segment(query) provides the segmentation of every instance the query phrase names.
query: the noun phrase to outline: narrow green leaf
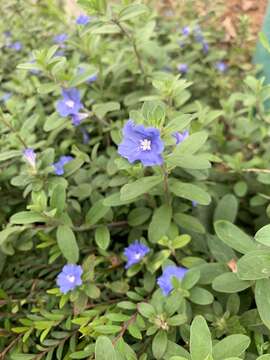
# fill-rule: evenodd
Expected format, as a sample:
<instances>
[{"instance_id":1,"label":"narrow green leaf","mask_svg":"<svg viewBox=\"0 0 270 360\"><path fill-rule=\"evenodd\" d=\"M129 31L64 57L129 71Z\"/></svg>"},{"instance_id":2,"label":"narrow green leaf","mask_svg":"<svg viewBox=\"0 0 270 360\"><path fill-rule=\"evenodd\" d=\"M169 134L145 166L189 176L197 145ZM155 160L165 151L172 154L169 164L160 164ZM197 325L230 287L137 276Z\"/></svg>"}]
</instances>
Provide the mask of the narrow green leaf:
<instances>
[{"instance_id":1,"label":"narrow green leaf","mask_svg":"<svg viewBox=\"0 0 270 360\"><path fill-rule=\"evenodd\" d=\"M57 242L61 252L68 262L71 263L76 264L79 259L79 250L75 236L72 230L69 226L64 225L60 225L57 229Z\"/></svg>"},{"instance_id":2,"label":"narrow green leaf","mask_svg":"<svg viewBox=\"0 0 270 360\"><path fill-rule=\"evenodd\" d=\"M193 360L203 360L207 359L207 357L212 355L212 343L211 334L205 319L201 316L196 316L193 321L191 325L190 332L190 351L192 359Z\"/></svg>"}]
</instances>

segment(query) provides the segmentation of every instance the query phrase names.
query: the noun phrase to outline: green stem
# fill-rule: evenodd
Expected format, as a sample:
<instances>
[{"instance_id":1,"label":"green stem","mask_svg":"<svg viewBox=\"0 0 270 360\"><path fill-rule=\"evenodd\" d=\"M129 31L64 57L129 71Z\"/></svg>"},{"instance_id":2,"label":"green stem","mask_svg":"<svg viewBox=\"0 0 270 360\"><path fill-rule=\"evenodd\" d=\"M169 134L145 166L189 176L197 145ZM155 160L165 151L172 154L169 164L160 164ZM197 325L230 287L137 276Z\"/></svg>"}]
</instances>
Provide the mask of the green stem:
<instances>
[{"instance_id":1,"label":"green stem","mask_svg":"<svg viewBox=\"0 0 270 360\"><path fill-rule=\"evenodd\" d=\"M17 131L3 116L4 115L0 116L0 121L1 121L16 135L18 139L25 148L27 148L28 147L24 140L23 139Z\"/></svg>"},{"instance_id":2,"label":"green stem","mask_svg":"<svg viewBox=\"0 0 270 360\"><path fill-rule=\"evenodd\" d=\"M170 202L170 196L168 180L168 173L166 168L164 164L161 167L163 174L163 182L164 190L166 201L166 202L169 206Z\"/></svg>"}]
</instances>

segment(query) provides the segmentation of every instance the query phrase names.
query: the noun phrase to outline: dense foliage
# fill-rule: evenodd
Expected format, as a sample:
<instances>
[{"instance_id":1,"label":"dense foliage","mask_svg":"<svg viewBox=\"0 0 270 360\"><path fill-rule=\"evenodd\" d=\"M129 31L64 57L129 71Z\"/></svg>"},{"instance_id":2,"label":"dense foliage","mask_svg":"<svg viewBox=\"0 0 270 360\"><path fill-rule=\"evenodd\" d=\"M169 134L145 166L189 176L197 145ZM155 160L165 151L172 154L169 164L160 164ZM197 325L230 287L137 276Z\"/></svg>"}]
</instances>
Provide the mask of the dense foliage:
<instances>
[{"instance_id":1,"label":"dense foliage","mask_svg":"<svg viewBox=\"0 0 270 360\"><path fill-rule=\"evenodd\" d=\"M2 3L1 39L0 183L1 200L0 215L2 227L0 234L0 358L11 360L51 359L142 360L153 359L176 360L270 360L270 223L270 176L269 115L267 101L270 97L270 87L257 78L242 49L227 49L216 23L198 15L190 5L180 13L161 14L140 1L78 0L83 9L80 17L68 19L59 3L49 0L29 1L10 0ZM246 40L241 32L241 43Z\"/></svg>"}]
</instances>

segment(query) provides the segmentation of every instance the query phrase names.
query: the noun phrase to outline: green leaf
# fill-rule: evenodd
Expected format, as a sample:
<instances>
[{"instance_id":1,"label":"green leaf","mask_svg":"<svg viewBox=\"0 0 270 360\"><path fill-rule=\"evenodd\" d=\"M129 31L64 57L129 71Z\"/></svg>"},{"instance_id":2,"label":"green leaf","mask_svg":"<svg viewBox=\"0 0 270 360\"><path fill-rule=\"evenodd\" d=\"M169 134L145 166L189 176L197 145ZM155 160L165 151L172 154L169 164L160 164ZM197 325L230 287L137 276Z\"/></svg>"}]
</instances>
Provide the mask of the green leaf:
<instances>
[{"instance_id":1,"label":"green leaf","mask_svg":"<svg viewBox=\"0 0 270 360\"><path fill-rule=\"evenodd\" d=\"M193 115L187 114L182 114L171 120L165 128L164 131L170 135L174 132L179 132L186 128L190 123L194 117Z\"/></svg>"},{"instance_id":2,"label":"green leaf","mask_svg":"<svg viewBox=\"0 0 270 360\"><path fill-rule=\"evenodd\" d=\"M198 219L190 215L183 213L177 213L175 214L174 215L174 221L181 227L188 230L203 234L205 233L205 229Z\"/></svg>"},{"instance_id":3,"label":"green leaf","mask_svg":"<svg viewBox=\"0 0 270 360\"><path fill-rule=\"evenodd\" d=\"M192 155L200 149L205 143L208 137L208 136L207 132L203 131L199 132L197 132L189 136L182 142L176 147L171 156L173 157L176 156L185 154Z\"/></svg>"},{"instance_id":4,"label":"green leaf","mask_svg":"<svg viewBox=\"0 0 270 360\"><path fill-rule=\"evenodd\" d=\"M113 334L117 333L121 331L121 326L115 325L98 325L94 327L94 330L102 334Z\"/></svg>"},{"instance_id":5,"label":"green leaf","mask_svg":"<svg viewBox=\"0 0 270 360\"><path fill-rule=\"evenodd\" d=\"M95 232L95 241L98 246L99 247L103 250L106 250L108 247L110 243L110 232L107 226L100 226L102 227L98 227Z\"/></svg>"},{"instance_id":6,"label":"green leaf","mask_svg":"<svg viewBox=\"0 0 270 360\"><path fill-rule=\"evenodd\" d=\"M150 190L157 185L162 182L163 179L162 176L149 176L139 179L132 183L127 184L122 187L120 191L120 197L121 201L128 201L133 200L146 193Z\"/></svg>"},{"instance_id":7,"label":"green leaf","mask_svg":"<svg viewBox=\"0 0 270 360\"><path fill-rule=\"evenodd\" d=\"M46 217L39 213L38 213L31 211L23 211L15 214L10 218L10 223L15 224L29 224L37 222L41 222L43 223L47 221Z\"/></svg>"},{"instance_id":8,"label":"green leaf","mask_svg":"<svg viewBox=\"0 0 270 360\"><path fill-rule=\"evenodd\" d=\"M117 360L116 353L111 341L108 337L104 336L99 336L97 339L95 347L95 359L98 360Z\"/></svg>"},{"instance_id":9,"label":"green leaf","mask_svg":"<svg viewBox=\"0 0 270 360\"><path fill-rule=\"evenodd\" d=\"M164 204L155 210L153 214L152 219L149 225L148 232L148 237L151 242L157 242L165 235L168 230L170 226L172 213L172 209L170 205L168 205Z\"/></svg>"},{"instance_id":10,"label":"green leaf","mask_svg":"<svg viewBox=\"0 0 270 360\"><path fill-rule=\"evenodd\" d=\"M260 230L256 232L255 236L255 240L258 242L267 246L270 246L270 224L268 224L261 228Z\"/></svg>"},{"instance_id":11,"label":"green leaf","mask_svg":"<svg viewBox=\"0 0 270 360\"><path fill-rule=\"evenodd\" d=\"M57 242L61 252L68 262L71 263L76 264L79 259L79 250L75 236L72 230L69 226L63 225L59 225L61 226L58 226L56 235L57 237Z\"/></svg>"},{"instance_id":12,"label":"green leaf","mask_svg":"<svg viewBox=\"0 0 270 360\"><path fill-rule=\"evenodd\" d=\"M152 343L152 351L155 359L162 359L164 354L165 354L168 342L167 333L166 331L160 330L159 330L155 336Z\"/></svg>"},{"instance_id":13,"label":"green leaf","mask_svg":"<svg viewBox=\"0 0 270 360\"><path fill-rule=\"evenodd\" d=\"M155 310L153 306L151 304L142 302L143 303L139 303L137 307L140 314L147 318L150 318L154 316L155 314Z\"/></svg>"},{"instance_id":14,"label":"green leaf","mask_svg":"<svg viewBox=\"0 0 270 360\"><path fill-rule=\"evenodd\" d=\"M252 286L252 283L249 281L240 280L237 276L236 273L230 272L228 272L220 275L214 279L212 286L215 291L227 293L234 293L242 291Z\"/></svg>"},{"instance_id":15,"label":"green leaf","mask_svg":"<svg viewBox=\"0 0 270 360\"><path fill-rule=\"evenodd\" d=\"M68 88L69 87L75 87L85 82L89 79L89 77L97 73L97 69L96 69L93 67L89 68L91 69L87 69L81 73L77 73L69 82Z\"/></svg>"},{"instance_id":16,"label":"green leaf","mask_svg":"<svg viewBox=\"0 0 270 360\"><path fill-rule=\"evenodd\" d=\"M211 198L209 194L199 186L189 183L185 183L178 181L173 181L170 185L169 187L171 192L175 194L176 196L181 197L187 199L191 201L195 201L200 204L203 205L207 205L211 202Z\"/></svg>"},{"instance_id":17,"label":"green leaf","mask_svg":"<svg viewBox=\"0 0 270 360\"><path fill-rule=\"evenodd\" d=\"M256 280L270 277L270 250L255 250L243 256L237 263L237 273L240 279L245 280Z\"/></svg>"},{"instance_id":18,"label":"green leaf","mask_svg":"<svg viewBox=\"0 0 270 360\"><path fill-rule=\"evenodd\" d=\"M221 200L219 201L214 213L214 223L218 220L226 220L232 223L235 221L237 215L238 209L238 201L236 197L234 195L230 194L225 194L227 195L223 196Z\"/></svg>"},{"instance_id":19,"label":"green leaf","mask_svg":"<svg viewBox=\"0 0 270 360\"><path fill-rule=\"evenodd\" d=\"M207 290L203 288L199 287L196 286L190 290L190 298L189 296L190 301L196 304L201 305L207 305L211 304L214 300L212 293Z\"/></svg>"},{"instance_id":20,"label":"green leaf","mask_svg":"<svg viewBox=\"0 0 270 360\"><path fill-rule=\"evenodd\" d=\"M98 118L104 118L107 113L120 110L120 103L116 102L106 102L108 103L104 103L94 104L92 108L93 112L95 113Z\"/></svg>"},{"instance_id":21,"label":"green leaf","mask_svg":"<svg viewBox=\"0 0 270 360\"><path fill-rule=\"evenodd\" d=\"M110 209L109 207L108 207L103 204L104 200L102 199L101 199L92 206L89 210L86 215L86 219L85 220L86 224L90 225L90 226L95 224L100 220L107 214Z\"/></svg>"},{"instance_id":22,"label":"green leaf","mask_svg":"<svg viewBox=\"0 0 270 360\"><path fill-rule=\"evenodd\" d=\"M169 326L178 326L182 325L187 322L187 318L186 315L182 314L178 314L168 319L167 322Z\"/></svg>"},{"instance_id":23,"label":"green leaf","mask_svg":"<svg viewBox=\"0 0 270 360\"><path fill-rule=\"evenodd\" d=\"M151 209L144 207L139 207L130 211L130 212L128 216L128 224L131 226L135 227L141 225L147 221L151 215L152 212Z\"/></svg>"},{"instance_id":24,"label":"green leaf","mask_svg":"<svg viewBox=\"0 0 270 360\"><path fill-rule=\"evenodd\" d=\"M244 254L257 248L255 242L246 234L240 229L236 226L229 222L224 220L220 220L216 222L215 222L214 226L216 233L220 240L221 240L229 246L239 252Z\"/></svg>"},{"instance_id":25,"label":"green leaf","mask_svg":"<svg viewBox=\"0 0 270 360\"><path fill-rule=\"evenodd\" d=\"M189 270L188 270L185 275L182 281L182 284L181 284L183 288L188 290L195 286L198 281L199 281L200 277L200 273L199 269L194 268Z\"/></svg>"},{"instance_id":26,"label":"green leaf","mask_svg":"<svg viewBox=\"0 0 270 360\"><path fill-rule=\"evenodd\" d=\"M148 12L149 10L147 6L143 4L131 4L127 6L122 10L120 11L119 16L119 20L122 21L126 21L132 19Z\"/></svg>"},{"instance_id":27,"label":"green leaf","mask_svg":"<svg viewBox=\"0 0 270 360\"><path fill-rule=\"evenodd\" d=\"M214 345L213 350L213 358L216 360L223 360L227 358L228 357L234 357L241 356L249 346L250 344L250 340L248 336L240 334L235 334L226 337Z\"/></svg>"},{"instance_id":28,"label":"green leaf","mask_svg":"<svg viewBox=\"0 0 270 360\"><path fill-rule=\"evenodd\" d=\"M270 46L268 38L263 32L260 32L259 35L259 39L264 48L270 53Z\"/></svg>"},{"instance_id":29,"label":"green leaf","mask_svg":"<svg viewBox=\"0 0 270 360\"><path fill-rule=\"evenodd\" d=\"M203 155L202 155L180 154L182 155L176 155L173 157L169 157L167 161L169 166L177 166L181 167L185 169L196 170L202 170L206 169L211 168L211 164L207 158Z\"/></svg>"},{"instance_id":30,"label":"green leaf","mask_svg":"<svg viewBox=\"0 0 270 360\"><path fill-rule=\"evenodd\" d=\"M212 345L211 334L208 327L205 319L201 316L196 316L193 321L191 325L190 332L190 351L192 360L206 360L208 356L212 356Z\"/></svg>"},{"instance_id":31,"label":"green leaf","mask_svg":"<svg viewBox=\"0 0 270 360\"><path fill-rule=\"evenodd\" d=\"M93 299L96 299L100 297L100 289L95 285L91 283L90 284L86 284L84 288L84 290L87 296Z\"/></svg>"},{"instance_id":32,"label":"green leaf","mask_svg":"<svg viewBox=\"0 0 270 360\"><path fill-rule=\"evenodd\" d=\"M261 319L266 326L270 329L270 310L269 312L270 304L270 279L263 279L256 281L255 290L255 299L257 306L258 311L261 318Z\"/></svg>"},{"instance_id":33,"label":"green leaf","mask_svg":"<svg viewBox=\"0 0 270 360\"><path fill-rule=\"evenodd\" d=\"M0 162L8 160L13 158L16 157L22 156L22 152L18 150L11 150L7 151L1 152L0 157Z\"/></svg>"},{"instance_id":34,"label":"green leaf","mask_svg":"<svg viewBox=\"0 0 270 360\"><path fill-rule=\"evenodd\" d=\"M58 213L62 213L64 211L66 204L66 189L65 185L61 184L57 184L54 188L52 193L50 202L50 206L52 209L56 208L58 212Z\"/></svg>"},{"instance_id":35,"label":"green leaf","mask_svg":"<svg viewBox=\"0 0 270 360\"><path fill-rule=\"evenodd\" d=\"M111 24L107 24L100 26L91 31L94 34L113 34L120 33L121 31L118 27L118 26Z\"/></svg>"}]
</instances>

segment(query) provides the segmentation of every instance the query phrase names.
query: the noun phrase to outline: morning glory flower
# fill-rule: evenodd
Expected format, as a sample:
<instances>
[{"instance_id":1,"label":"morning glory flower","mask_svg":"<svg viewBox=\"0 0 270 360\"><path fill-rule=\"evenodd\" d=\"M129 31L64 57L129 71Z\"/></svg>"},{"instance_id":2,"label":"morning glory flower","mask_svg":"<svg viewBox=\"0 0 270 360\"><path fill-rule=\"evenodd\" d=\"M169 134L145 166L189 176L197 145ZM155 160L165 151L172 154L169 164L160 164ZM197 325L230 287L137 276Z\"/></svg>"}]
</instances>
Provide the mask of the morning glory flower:
<instances>
[{"instance_id":1,"label":"morning glory flower","mask_svg":"<svg viewBox=\"0 0 270 360\"><path fill-rule=\"evenodd\" d=\"M186 26L182 28L182 34L185 36L189 36L191 32L191 30L189 26Z\"/></svg>"},{"instance_id":2,"label":"morning glory flower","mask_svg":"<svg viewBox=\"0 0 270 360\"><path fill-rule=\"evenodd\" d=\"M184 276L187 271L187 269L183 267L178 267L174 265L169 265L171 266L167 266L163 271L163 274L157 279L157 283L165 296L168 296L171 291L173 290L172 279L174 277L181 280Z\"/></svg>"},{"instance_id":3,"label":"morning glory flower","mask_svg":"<svg viewBox=\"0 0 270 360\"><path fill-rule=\"evenodd\" d=\"M215 68L221 73L223 73L227 71L228 67L226 63L222 61L220 61L215 64Z\"/></svg>"},{"instance_id":4,"label":"morning glory flower","mask_svg":"<svg viewBox=\"0 0 270 360\"><path fill-rule=\"evenodd\" d=\"M76 20L76 24L81 25L87 25L90 21L90 17L84 14L82 14L78 16Z\"/></svg>"},{"instance_id":5,"label":"morning glory flower","mask_svg":"<svg viewBox=\"0 0 270 360\"><path fill-rule=\"evenodd\" d=\"M186 139L189 135L189 131L187 130L182 133L178 132L173 133L172 136L175 137L176 141L176 145L177 145Z\"/></svg>"},{"instance_id":6,"label":"morning glory flower","mask_svg":"<svg viewBox=\"0 0 270 360\"><path fill-rule=\"evenodd\" d=\"M126 269L130 268L131 266L140 262L150 250L147 246L137 240L136 241L125 248L124 255L125 255L127 259L127 263L125 266Z\"/></svg>"},{"instance_id":7,"label":"morning glory flower","mask_svg":"<svg viewBox=\"0 0 270 360\"><path fill-rule=\"evenodd\" d=\"M74 159L73 158L72 156L61 156L58 161L53 164L55 174L59 176L64 174L64 165L65 165Z\"/></svg>"},{"instance_id":8,"label":"morning glory flower","mask_svg":"<svg viewBox=\"0 0 270 360\"><path fill-rule=\"evenodd\" d=\"M71 115L72 121L72 125L76 127L77 126L79 126L84 119L88 117L88 114L86 113L79 113Z\"/></svg>"},{"instance_id":9,"label":"morning glory flower","mask_svg":"<svg viewBox=\"0 0 270 360\"><path fill-rule=\"evenodd\" d=\"M57 277L57 281L56 282L60 289L61 293L65 294L74 289L78 286L82 285L82 281L81 276L83 272L81 265L68 264L64 266L62 270Z\"/></svg>"},{"instance_id":10,"label":"morning glory flower","mask_svg":"<svg viewBox=\"0 0 270 360\"><path fill-rule=\"evenodd\" d=\"M0 101L6 102L7 101L11 98L12 94L13 93L7 92L6 92L1 96Z\"/></svg>"},{"instance_id":11,"label":"morning glory flower","mask_svg":"<svg viewBox=\"0 0 270 360\"><path fill-rule=\"evenodd\" d=\"M62 33L60 34L59 34L55 36L54 35L53 42L57 44L62 44L68 39L68 35L66 33Z\"/></svg>"},{"instance_id":12,"label":"morning glory flower","mask_svg":"<svg viewBox=\"0 0 270 360\"><path fill-rule=\"evenodd\" d=\"M185 74L188 72L188 65L184 63L177 65L177 68L180 73Z\"/></svg>"},{"instance_id":13,"label":"morning glory flower","mask_svg":"<svg viewBox=\"0 0 270 360\"><path fill-rule=\"evenodd\" d=\"M32 148L26 148L23 152L24 158L32 168L35 168L36 166L36 154Z\"/></svg>"},{"instance_id":14,"label":"morning glory flower","mask_svg":"<svg viewBox=\"0 0 270 360\"><path fill-rule=\"evenodd\" d=\"M69 89L63 89L62 92L63 99L58 101L57 104L57 110L59 114L63 117L65 117L69 115L72 115L77 114L82 107L83 106L80 100L80 95L79 91L75 88L71 88Z\"/></svg>"},{"instance_id":15,"label":"morning glory flower","mask_svg":"<svg viewBox=\"0 0 270 360\"><path fill-rule=\"evenodd\" d=\"M22 44L18 41L17 41L13 43L8 46L10 48L16 51L17 52L19 52L22 48Z\"/></svg>"},{"instance_id":16,"label":"morning glory flower","mask_svg":"<svg viewBox=\"0 0 270 360\"><path fill-rule=\"evenodd\" d=\"M160 133L159 129L152 127L145 127L143 124L137 125L130 119L125 125L123 129L123 141L119 144L118 149L118 153L123 157L127 159L130 163L134 163L136 160L141 161L144 166L149 166L160 165L163 163L163 159L161 155L164 149L164 144L160 137Z\"/></svg>"}]
</instances>

